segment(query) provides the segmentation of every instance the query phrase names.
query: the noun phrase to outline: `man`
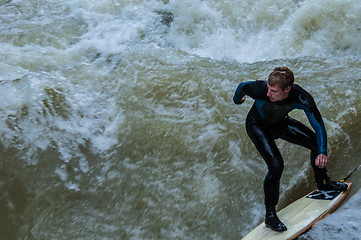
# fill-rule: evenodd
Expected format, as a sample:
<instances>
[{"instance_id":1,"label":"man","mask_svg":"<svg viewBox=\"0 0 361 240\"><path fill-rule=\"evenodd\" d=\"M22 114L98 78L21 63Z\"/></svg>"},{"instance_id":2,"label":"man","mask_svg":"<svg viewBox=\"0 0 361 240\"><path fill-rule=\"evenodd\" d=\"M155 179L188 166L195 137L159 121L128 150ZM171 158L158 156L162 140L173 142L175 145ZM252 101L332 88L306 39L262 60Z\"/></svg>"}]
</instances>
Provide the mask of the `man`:
<instances>
[{"instance_id":1,"label":"man","mask_svg":"<svg viewBox=\"0 0 361 240\"><path fill-rule=\"evenodd\" d=\"M279 138L295 144L300 145L311 150L311 154L310 159L318 188L322 190L339 190L343 191L347 190L347 184L339 182L331 181L326 172L327 158L327 137L325 127L320 113L311 95L297 84L294 84L294 74L288 67L277 67L269 76L267 81L255 81L243 82L237 87L233 100L235 104L242 104L245 100L246 95L255 100L253 105L247 116L246 123L246 127L247 133L262 157L265 161L268 167L268 172L264 181L264 188L266 212L265 221L266 226L276 231L284 231L288 229L278 218L276 212L276 205L278 204L280 179L284 166L284 162L279 150L276 145L274 140ZM298 121L288 116L288 113L294 109L302 109L306 114L311 125L315 132L310 129Z\"/></svg>"}]
</instances>

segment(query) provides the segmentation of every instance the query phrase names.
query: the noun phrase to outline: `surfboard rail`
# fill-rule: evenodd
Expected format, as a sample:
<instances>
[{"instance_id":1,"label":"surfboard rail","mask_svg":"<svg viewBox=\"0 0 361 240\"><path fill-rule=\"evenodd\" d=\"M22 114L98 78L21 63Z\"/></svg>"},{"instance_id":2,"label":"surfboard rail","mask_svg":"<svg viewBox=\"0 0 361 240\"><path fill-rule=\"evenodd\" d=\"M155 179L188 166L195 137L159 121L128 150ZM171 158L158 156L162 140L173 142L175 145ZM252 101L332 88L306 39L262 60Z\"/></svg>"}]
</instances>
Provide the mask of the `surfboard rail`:
<instances>
[{"instance_id":1,"label":"surfboard rail","mask_svg":"<svg viewBox=\"0 0 361 240\"><path fill-rule=\"evenodd\" d=\"M256 240L260 239L275 240L292 240L296 238L313 226L317 222L336 210L340 204L344 201L350 191L352 186L352 182L345 182L348 186L347 190L343 192L339 192L334 198L314 199L306 197L318 190L316 190L298 199L281 210L277 214L281 221L283 221L288 228L288 230L283 232L277 232L267 228L263 222L245 236L242 240ZM327 191L320 191L327 195Z\"/></svg>"}]
</instances>

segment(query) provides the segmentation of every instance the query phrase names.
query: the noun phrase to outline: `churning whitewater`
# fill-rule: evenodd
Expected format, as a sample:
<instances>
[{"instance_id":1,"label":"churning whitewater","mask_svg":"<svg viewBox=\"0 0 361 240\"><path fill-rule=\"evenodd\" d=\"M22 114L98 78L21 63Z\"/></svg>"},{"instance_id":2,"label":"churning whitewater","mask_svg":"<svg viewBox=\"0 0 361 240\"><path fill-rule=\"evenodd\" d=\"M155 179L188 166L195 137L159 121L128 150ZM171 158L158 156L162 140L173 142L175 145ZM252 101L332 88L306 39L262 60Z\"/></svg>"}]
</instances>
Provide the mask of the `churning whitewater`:
<instances>
[{"instance_id":1,"label":"churning whitewater","mask_svg":"<svg viewBox=\"0 0 361 240\"><path fill-rule=\"evenodd\" d=\"M328 135L329 175L334 179L341 179L359 165L360 139L361 22L361 2L357 0L203 0L138 0L134 1L114 0L63 0L0 0L0 239L239 239L264 220L263 191L262 184L267 168L245 132L244 121L253 101L237 106L231 100L236 88L241 81L265 79L275 66L287 66L294 71L297 82L313 95L323 117ZM357 239L360 235L361 210L360 171L356 171L349 180L353 182L352 192L341 207L300 238L305 239ZM311 166L308 162L309 152L302 148L280 141L278 145L284 157L285 168L281 181L281 201L278 207L283 207L315 188ZM292 117L308 124L303 112L294 110Z\"/></svg>"}]
</instances>

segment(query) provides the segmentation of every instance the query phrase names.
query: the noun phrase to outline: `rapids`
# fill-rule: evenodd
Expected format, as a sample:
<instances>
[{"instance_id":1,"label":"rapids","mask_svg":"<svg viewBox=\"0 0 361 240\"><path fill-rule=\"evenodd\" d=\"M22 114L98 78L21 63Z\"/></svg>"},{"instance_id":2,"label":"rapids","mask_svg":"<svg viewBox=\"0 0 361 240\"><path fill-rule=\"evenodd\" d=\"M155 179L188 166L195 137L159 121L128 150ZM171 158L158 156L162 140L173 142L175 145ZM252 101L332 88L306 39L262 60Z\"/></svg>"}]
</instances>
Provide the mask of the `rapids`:
<instances>
[{"instance_id":1,"label":"rapids","mask_svg":"<svg viewBox=\"0 0 361 240\"><path fill-rule=\"evenodd\" d=\"M288 66L294 71L297 82L313 95L323 117L328 134L329 173L333 179L341 179L360 164L361 64L361 2L357 0L170 0L63 0L0 0L0 239L239 239L261 222L264 214L262 182L267 170L265 165L247 136L244 125L246 115L252 103L249 98L242 106L233 105L232 98L236 87L241 81L265 79L275 66ZM342 206L300 238L306 239L357 239L361 234L360 170L352 174L353 189ZM280 208L315 188L306 149L280 141L278 145L285 159L285 168L281 182ZM309 124L303 111L292 111L291 116Z\"/></svg>"}]
</instances>

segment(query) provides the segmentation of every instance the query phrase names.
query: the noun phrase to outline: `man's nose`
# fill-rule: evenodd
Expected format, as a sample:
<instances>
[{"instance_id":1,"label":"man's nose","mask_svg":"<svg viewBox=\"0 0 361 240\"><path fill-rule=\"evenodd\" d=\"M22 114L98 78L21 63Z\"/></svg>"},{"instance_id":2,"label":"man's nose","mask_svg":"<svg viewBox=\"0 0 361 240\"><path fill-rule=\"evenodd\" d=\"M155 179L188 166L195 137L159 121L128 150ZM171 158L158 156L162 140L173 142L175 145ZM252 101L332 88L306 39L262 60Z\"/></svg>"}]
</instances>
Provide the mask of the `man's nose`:
<instances>
[{"instance_id":1,"label":"man's nose","mask_svg":"<svg viewBox=\"0 0 361 240\"><path fill-rule=\"evenodd\" d=\"M269 90L268 89L267 94L268 97L271 96L271 91Z\"/></svg>"}]
</instances>

